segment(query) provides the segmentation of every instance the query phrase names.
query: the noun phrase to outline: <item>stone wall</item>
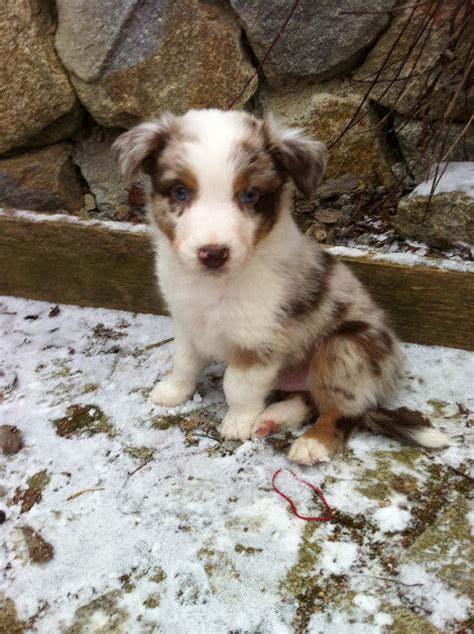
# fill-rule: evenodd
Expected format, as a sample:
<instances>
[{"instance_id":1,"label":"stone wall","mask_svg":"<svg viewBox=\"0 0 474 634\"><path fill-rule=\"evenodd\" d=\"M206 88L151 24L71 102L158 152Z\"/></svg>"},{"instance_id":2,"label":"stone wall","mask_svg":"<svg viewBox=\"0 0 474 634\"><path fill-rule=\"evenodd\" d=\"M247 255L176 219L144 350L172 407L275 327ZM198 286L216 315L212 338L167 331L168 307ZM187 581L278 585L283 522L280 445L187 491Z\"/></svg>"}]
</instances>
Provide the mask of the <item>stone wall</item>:
<instances>
[{"instance_id":1,"label":"stone wall","mask_svg":"<svg viewBox=\"0 0 474 634\"><path fill-rule=\"evenodd\" d=\"M256 69L293 5L293 0L50 0L3 0L0 9L0 55L3 65L0 77L0 205L47 211L64 210L71 213L117 219L140 220L144 201L143 182L124 187L108 149L121 130L168 110L181 114L190 108L228 107L248 83L237 106L257 112L272 110L283 122L303 126L330 146L352 118L384 60L390 59L360 110L357 123L330 151L328 178L351 174L375 185L389 187L402 172L416 182L421 181L440 147L436 123L458 86L452 79L474 36L472 21L453 53L444 81L439 81L434 105L419 118L417 96L423 92L426 73L438 60L451 34L449 19L460 0L446 0L423 46L413 47L417 32L429 16L430 5L401 11L397 0L302 0L263 68ZM451 140L462 130L474 107L474 89L466 84L463 99L459 100L448 122L443 123ZM398 59L407 55L409 62L404 68L419 68L400 95L396 61L388 54L396 39ZM468 160L474 157L473 139L471 132L455 149L455 160ZM410 12L409 28L402 29Z\"/></svg>"}]
</instances>

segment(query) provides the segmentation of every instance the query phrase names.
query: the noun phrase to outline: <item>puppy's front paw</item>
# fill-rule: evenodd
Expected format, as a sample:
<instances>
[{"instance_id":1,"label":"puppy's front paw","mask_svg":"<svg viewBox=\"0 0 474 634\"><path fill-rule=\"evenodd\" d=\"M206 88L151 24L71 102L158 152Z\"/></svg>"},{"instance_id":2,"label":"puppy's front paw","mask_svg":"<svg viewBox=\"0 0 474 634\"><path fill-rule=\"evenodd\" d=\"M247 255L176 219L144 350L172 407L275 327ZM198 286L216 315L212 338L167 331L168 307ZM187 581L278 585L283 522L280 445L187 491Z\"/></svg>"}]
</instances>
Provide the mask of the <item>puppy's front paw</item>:
<instances>
[{"instance_id":1,"label":"puppy's front paw","mask_svg":"<svg viewBox=\"0 0 474 634\"><path fill-rule=\"evenodd\" d=\"M327 448L319 441L313 438L302 436L293 442L288 455L289 459L297 463L305 465L311 465L317 462L328 461L330 457Z\"/></svg>"},{"instance_id":2,"label":"puppy's front paw","mask_svg":"<svg viewBox=\"0 0 474 634\"><path fill-rule=\"evenodd\" d=\"M232 414L228 413L224 418L219 428L219 432L224 439L231 439L244 441L250 438L253 429L254 419L249 419L244 416L240 416L237 414Z\"/></svg>"},{"instance_id":3,"label":"puppy's front paw","mask_svg":"<svg viewBox=\"0 0 474 634\"><path fill-rule=\"evenodd\" d=\"M150 393L149 397L152 403L166 407L173 407L181 404L190 398L193 392L188 386L178 383L172 379L165 379L157 384Z\"/></svg>"}]
</instances>

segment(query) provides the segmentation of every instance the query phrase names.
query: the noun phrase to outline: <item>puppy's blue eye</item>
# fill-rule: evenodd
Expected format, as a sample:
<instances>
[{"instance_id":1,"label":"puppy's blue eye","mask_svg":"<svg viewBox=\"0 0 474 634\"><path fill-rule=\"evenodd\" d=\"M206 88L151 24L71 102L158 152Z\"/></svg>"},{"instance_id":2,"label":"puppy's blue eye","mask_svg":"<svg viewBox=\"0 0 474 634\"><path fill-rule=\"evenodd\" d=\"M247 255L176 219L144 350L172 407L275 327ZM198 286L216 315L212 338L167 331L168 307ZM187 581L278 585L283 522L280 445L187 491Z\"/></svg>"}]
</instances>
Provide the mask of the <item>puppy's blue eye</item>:
<instances>
[{"instance_id":1,"label":"puppy's blue eye","mask_svg":"<svg viewBox=\"0 0 474 634\"><path fill-rule=\"evenodd\" d=\"M240 203L244 205L251 205L255 203L258 199L258 193L256 190L252 189L247 189L242 192L239 199Z\"/></svg>"},{"instance_id":2,"label":"puppy's blue eye","mask_svg":"<svg viewBox=\"0 0 474 634\"><path fill-rule=\"evenodd\" d=\"M173 187L171 193L174 199L178 202L182 203L187 202L190 198L190 194L189 190L185 187L181 185L176 185L178 186Z\"/></svg>"}]
</instances>

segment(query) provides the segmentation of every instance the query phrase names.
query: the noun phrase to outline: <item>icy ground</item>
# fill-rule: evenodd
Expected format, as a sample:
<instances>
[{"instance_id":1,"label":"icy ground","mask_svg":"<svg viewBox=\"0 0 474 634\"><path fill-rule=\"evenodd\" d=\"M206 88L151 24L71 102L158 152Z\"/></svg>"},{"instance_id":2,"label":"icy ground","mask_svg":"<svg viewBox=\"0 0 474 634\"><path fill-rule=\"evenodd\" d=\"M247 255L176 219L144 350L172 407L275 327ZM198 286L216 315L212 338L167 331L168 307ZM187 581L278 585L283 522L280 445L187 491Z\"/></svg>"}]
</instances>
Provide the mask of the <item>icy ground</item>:
<instances>
[{"instance_id":1,"label":"icy ground","mask_svg":"<svg viewBox=\"0 0 474 634\"><path fill-rule=\"evenodd\" d=\"M277 468L290 466L285 456L289 441L285 436L241 444L221 441L214 428L224 409L220 366L211 367L192 402L172 410L159 409L146 400L155 381L169 371L173 346L171 321L164 317L50 304L0 297L0 423L19 426L25 445L16 455L0 457L0 507L7 519L0 527L0 632L72 632L259 633L455 632L468 631L472 584L468 556L474 513L469 511L469 432L472 425L474 352L407 345L408 368L400 403L427 413L434 425L450 434L457 445L437 452L406 447L382 437L358 434L332 463L307 468L291 467L300 475L323 489L334 514L331 523L305 522L292 515L286 502L271 490L271 478ZM309 489L283 472L277 485L296 500L300 513L314 515L324 511Z\"/></svg>"}]
</instances>

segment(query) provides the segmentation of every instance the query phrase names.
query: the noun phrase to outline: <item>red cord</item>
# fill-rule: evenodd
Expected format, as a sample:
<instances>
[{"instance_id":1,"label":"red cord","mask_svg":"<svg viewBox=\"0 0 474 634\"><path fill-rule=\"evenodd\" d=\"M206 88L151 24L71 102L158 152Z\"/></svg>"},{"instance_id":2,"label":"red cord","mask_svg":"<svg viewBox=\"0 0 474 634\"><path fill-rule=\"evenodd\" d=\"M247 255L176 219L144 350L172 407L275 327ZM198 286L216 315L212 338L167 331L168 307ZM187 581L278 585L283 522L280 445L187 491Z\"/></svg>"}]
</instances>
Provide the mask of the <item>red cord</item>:
<instances>
[{"instance_id":1,"label":"red cord","mask_svg":"<svg viewBox=\"0 0 474 634\"><path fill-rule=\"evenodd\" d=\"M293 501L275 486L275 481L277 477L283 469L280 468L274 474L272 480L272 487L278 494L288 502L293 513L300 519L307 521L330 521L332 518L332 511L327 502L322 491L310 483L302 479L289 469L284 469L284 470L289 472L294 478L305 484L317 493L328 512L327 516L323 517L305 517L299 514Z\"/></svg>"}]
</instances>

